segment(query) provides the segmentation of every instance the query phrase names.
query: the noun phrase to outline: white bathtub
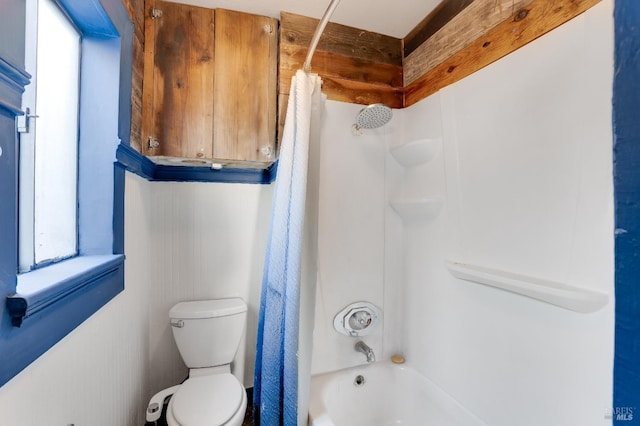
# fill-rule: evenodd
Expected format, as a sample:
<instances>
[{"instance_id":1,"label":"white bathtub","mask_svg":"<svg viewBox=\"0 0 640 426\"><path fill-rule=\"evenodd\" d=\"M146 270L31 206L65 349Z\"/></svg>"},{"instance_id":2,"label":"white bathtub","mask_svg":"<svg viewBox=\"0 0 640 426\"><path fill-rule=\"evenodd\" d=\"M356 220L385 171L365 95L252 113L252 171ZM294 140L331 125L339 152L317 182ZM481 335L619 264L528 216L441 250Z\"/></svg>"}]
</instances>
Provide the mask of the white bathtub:
<instances>
[{"instance_id":1,"label":"white bathtub","mask_svg":"<svg viewBox=\"0 0 640 426\"><path fill-rule=\"evenodd\" d=\"M330 373L313 376L311 382L309 413L309 426L389 426L394 425L417 426L431 425L438 426L486 426L486 425L433 383L405 364L396 365L386 361L352 368ZM365 383L359 384L363 377Z\"/></svg>"}]
</instances>

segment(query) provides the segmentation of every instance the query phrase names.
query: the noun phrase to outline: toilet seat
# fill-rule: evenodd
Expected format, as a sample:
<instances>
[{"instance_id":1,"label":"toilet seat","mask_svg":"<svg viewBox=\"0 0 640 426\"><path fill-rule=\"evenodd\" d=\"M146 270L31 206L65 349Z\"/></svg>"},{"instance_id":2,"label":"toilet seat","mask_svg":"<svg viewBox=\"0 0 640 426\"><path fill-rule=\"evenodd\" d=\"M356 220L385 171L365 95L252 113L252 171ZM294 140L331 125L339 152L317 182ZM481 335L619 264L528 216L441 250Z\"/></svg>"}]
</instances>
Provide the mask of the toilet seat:
<instances>
[{"instance_id":1,"label":"toilet seat","mask_svg":"<svg viewBox=\"0 0 640 426\"><path fill-rule=\"evenodd\" d=\"M218 426L225 425L235 417L244 418L244 412L238 414L239 409L246 409L246 395L243 387L232 374L226 373L190 378L183 383L172 397L168 406L167 419L169 423L181 426Z\"/></svg>"}]
</instances>

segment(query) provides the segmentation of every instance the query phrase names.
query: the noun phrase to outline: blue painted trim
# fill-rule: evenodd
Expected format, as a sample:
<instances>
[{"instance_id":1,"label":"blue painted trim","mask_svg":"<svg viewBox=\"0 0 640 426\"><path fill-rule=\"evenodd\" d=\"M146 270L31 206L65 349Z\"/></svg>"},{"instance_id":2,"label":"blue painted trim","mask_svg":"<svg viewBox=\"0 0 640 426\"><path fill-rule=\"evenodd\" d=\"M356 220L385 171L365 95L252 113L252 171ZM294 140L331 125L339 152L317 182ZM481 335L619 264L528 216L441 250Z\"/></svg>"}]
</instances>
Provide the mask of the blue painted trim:
<instances>
[{"instance_id":1,"label":"blue painted trim","mask_svg":"<svg viewBox=\"0 0 640 426\"><path fill-rule=\"evenodd\" d=\"M16 115L21 114L19 107L24 86L30 79L23 69L5 60L0 60L0 106L0 133L0 146L3 150L0 160L0 270L0 295L6 302L0 304L0 387L21 371L124 289L124 171L119 167L114 167L114 188L112 225L107 223L108 228L113 227L113 253L118 256L107 255L111 260L94 268L79 270L77 274L61 278L54 273L59 264L34 272L46 274L46 280L52 287L38 290L38 284L16 296L17 281L17 219L18 145L15 121ZM103 20L104 16L108 16L117 32L107 38L115 40L120 39L120 73L118 113L118 137L124 142L129 142L132 49L133 27L121 0L64 0L64 4L86 10L104 5L104 12L91 25ZM24 38L7 32L8 28L24 32L24 0L10 0L9 5L15 6L17 12L13 14L0 14L0 36L12 39L17 51L24 50ZM83 35L84 39L101 38L106 41L105 34L93 28ZM20 328L12 326L12 320L24 310ZM80 28L90 28L79 24L81 20L94 18L71 16ZM84 255L62 263L88 261ZM15 15L23 16L19 25L8 25L16 20ZM111 150L108 162L114 157ZM111 243L105 252L111 252Z\"/></svg>"},{"instance_id":2,"label":"blue painted trim","mask_svg":"<svg viewBox=\"0 0 640 426\"><path fill-rule=\"evenodd\" d=\"M128 144L120 143L116 153L117 164L124 168L124 169L148 180L153 180L155 169L155 164L145 156L136 151Z\"/></svg>"},{"instance_id":3,"label":"blue painted trim","mask_svg":"<svg viewBox=\"0 0 640 426\"><path fill-rule=\"evenodd\" d=\"M29 273L20 275L18 279L20 290L24 293L14 294L7 297L7 308L11 317L13 326L20 327L25 319L32 317L43 310L48 308L55 304L64 303L64 299L104 278L105 276L112 275L124 265L124 255L107 255L105 256L88 256L78 257L49 267L44 270L36 270Z\"/></svg>"},{"instance_id":4,"label":"blue painted trim","mask_svg":"<svg viewBox=\"0 0 640 426\"><path fill-rule=\"evenodd\" d=\"M1 57L0 58L0 108L14 115L23 115L21 108L21 97L25 87L30 81L31 76L22 68Z\"/></svg>"},{"instance_id":5,"label":"blue painted trim","mask_svg":"<svg viewBox=\"0 0 640 426\"><path fill-rule=\"evenodd\" d=\"M125 254L125 237L124 233L125 217L125 170L116 163L114 165L114 193L113 226L113 254Z\"/></svg>"},{"instance_id":6,"label":"blue painted trim","mask_svg":"<svg viewBox=\"0 0 640 426\"><path fill-rule=\"evenodd\" d=\"M131 117L131 102L132 86L133 64L133 44L134 28L127 11L124 7L122 1L112 0L101 0L102 7L108 14L116 28L121 40L120 63L119 113L118 135L122 144L130 145Z\"/></svg>"},{"instance_id":7,"label":"blue painted trim","mask_svg":"<svg viewBox=\"0 0 640 426\"><path fill-rule=\"evenodd\" d=\"M4 110L4 112L7 112L14 115L15 116L19 115L23 115L19 105L16 103L10 102L0 99L0 110ZM1 92L1 87L0 90Z\"/></svg>"},{"instance_id":8,"label":"blue painted trim","mask_svg":"<svg viewBox=\"0 0 640 426\"><path fill-rule=\"evenodd\" d=\"M640 204L640 122L637 115L640 110L640 55L640 21L640 3L636 0L616 0L614 13L615 27L615 70L613 92L614 166L615 241L615 332L613 409L633 408L633 421L640 419ZM630 424L628 420L618 419L614 411L613 422L616 426Z\"/></svg>"},{"instance_id":9,"label":"blue painted trim","mask_svg":"<svg viewBox=\"0 0 640 426\"><path fill-rule=\"evenodd\" d=\"M4 329L0 336L0 387L40 356L123 290L124 276L124 267L121 263L118 267L88 283L66 297L63 303L52 304L36 313L23 323L21 328L13 327L8 329Z\"/></svg>"},{"instance_id":10,"label":"blue painted trim","mask_svg":"<svg viewBox=\"0 0 640 426\"><path fill-rule=\"evenodd\" d=\"M15 114L8 110L0 108L0 147L2 151L0 158L0 260L0 294L4 295L14 292L16 287L17 253L16 243L17 239L17 202L16 191L18 156L18 149L15 118ZM0 338L5 324L9 322L9 318L4 309L4 304L0 303ZM2 101L2 93L0 93L0 101ZM0 345L0 353L3 350Z\"/></svg>"},{"instance_id":11,"label":"blue painted trim","mask_svg":"<svg viewBox=\"0 0 640 426\"><path fill-rule=\"evenodd\" d=\"M205 182L260 184L269 184L275 179L277 168L277 162L266 169L244 169L224 168L219 171L204 167L180 166L170 166L157 164L127 145L119 144L116 156L119 164L127 170L151 181Z\"/></svg>"},{"instance_id":12,"label":"blue painted trim","mask_svg":"<svg viewBox=\"0 0 640 426\"><path fill-rule=\"evenodd\" d=\"M220 170L215 170L208 168L200 167L178 166L156 165L154 176L154 180L163 181L189 181L208 182L231 183L262 184L269 184L269 174L268 170L252 169L242 169L224 168Z\"/></svg>"},{"instance_id":13,"label":"blue painted trim","mask_svg":"<svg viewBox=\"0 0 640 426\"><path fill-rule=\"evenodd\" d=\"M268 173L268 182L270 183L274 182L277 176L278 166L278 161L280 160L277 160L267 169Z\"/></svg>"},{"instance_id":14,"label":"blue painted trim","mask_svg":"<svg viewBox=\"0 0 640 426\"><path fill-rule=\"evenodd\" d=\"M22 93L24 91L24 87L30 83L31 75L19 66L1 57L0 58L0 77L9 84Z\"/></svg>"},{"instance_id":15,"label":"blue painted trim","mask_svg":"<svg viewBox=\"0 0 640 426\"><path fill-rule=\"evenodd\" d=\"M69 15L75 24L85 36L90 36L104 38L113 38L119 36L117 31L101 4L100 0L85 0L81 1L73 0L57 0Z\"/></svg>"},{"instance_id":16,"label":"blue painted trim","mask_svg":"<svg viewBox=\"0 0 640 426\"><path fill-rule=\"evenodd\" d=\"M117 133L119 103L117 97L119 82L120 41L116 39L99 39L83 36L82 50L79 135L78 150L78 186L77 191L79 203L78 214L78 251L81 256L111 254L113 246L113 223L114 215L113 208L107 208L114 205L114 171L113 160L119 141Z\"/></svg>"}]
</instances>

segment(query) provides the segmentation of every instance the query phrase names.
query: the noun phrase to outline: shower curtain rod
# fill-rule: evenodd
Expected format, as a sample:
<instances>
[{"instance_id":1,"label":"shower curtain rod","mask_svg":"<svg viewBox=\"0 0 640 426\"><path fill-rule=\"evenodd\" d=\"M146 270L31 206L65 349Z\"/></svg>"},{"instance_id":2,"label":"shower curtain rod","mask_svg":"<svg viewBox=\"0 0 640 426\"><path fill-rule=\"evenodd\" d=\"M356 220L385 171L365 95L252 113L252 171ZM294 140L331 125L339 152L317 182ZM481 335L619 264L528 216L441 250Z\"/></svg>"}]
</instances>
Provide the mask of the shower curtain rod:
<instances>
[{"instance_id":1,"label":"shower curtain rod","mask_svg":"<svg viewBox=\"0 0 640 426\"><path fill-rule=\"evenodd\" d=\"M328 22L336 8L341 0L332 0L322 17L322 18L317 27L310 45L307 55L306 59L303 66L303 70L308 73L311 69L311 61L316 48L320 38Z\"/></svg>"}]
</instances>

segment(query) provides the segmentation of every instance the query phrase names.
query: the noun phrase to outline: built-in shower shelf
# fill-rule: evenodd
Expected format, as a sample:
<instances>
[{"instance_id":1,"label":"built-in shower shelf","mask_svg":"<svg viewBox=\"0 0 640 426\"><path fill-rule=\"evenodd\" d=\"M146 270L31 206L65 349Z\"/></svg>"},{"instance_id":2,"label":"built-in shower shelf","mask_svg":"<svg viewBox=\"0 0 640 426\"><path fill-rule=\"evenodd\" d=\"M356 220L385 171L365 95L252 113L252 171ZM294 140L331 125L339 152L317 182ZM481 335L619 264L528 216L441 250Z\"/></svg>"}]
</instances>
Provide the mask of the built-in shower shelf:
<instances>
[{"instance_id":1,"label":"built-in shower shelf","mask_svg":"<svg viewBox=\"0 0 640 426\"><path fill-rule=\"evenodd\" d=\"M441 147L441 138L435 138L431 139L418 139L399 146L393 147L389 150L398 163L405 167L411 167L430 162L438 153Z\"/></svg>"},{"instance_id":2,"label":"built-in shower shelf","mask_svg":"<svg viewBox=\"0 0 640 426\"><path fill-rule=\"evenodd\" d=\"M505 290L548 303L573 311L583 313L595 312L608 304L609 295L605 293L562 283L483 267L456 262L448 261L446 265L450 273L457 278Z\"/></svg>"},{"instance_id":3,"label":"built-in shower shelf","mask_svg":"<svg viewBox=\"0 0 640 426\"><path fill-rule=\"evenodd\" d=\"M435 218L438 214L442 205L442 200L439 198L423 198L419 199L404 199L391 201L390 204L394 211L405 221L427 220Z\"/></svg>"}]
</instances>

